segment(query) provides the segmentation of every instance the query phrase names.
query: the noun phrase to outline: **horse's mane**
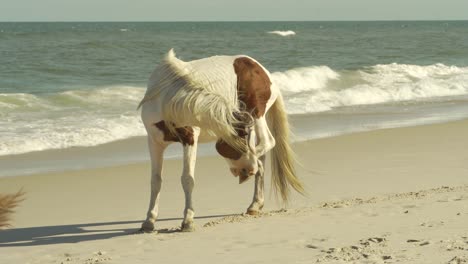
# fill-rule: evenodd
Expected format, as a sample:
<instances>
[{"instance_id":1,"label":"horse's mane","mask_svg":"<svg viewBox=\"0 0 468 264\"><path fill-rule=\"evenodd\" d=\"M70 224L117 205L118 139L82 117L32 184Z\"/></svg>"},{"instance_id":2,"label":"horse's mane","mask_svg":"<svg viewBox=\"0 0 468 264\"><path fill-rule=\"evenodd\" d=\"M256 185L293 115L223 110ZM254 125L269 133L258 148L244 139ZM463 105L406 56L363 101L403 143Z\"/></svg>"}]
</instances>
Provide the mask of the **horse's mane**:
<instances>
[{"instance_id":1,"label":"horse's mane","mask_svg":"<svg viewBox=\"0 0 468 264\"><path fill-rule=\"evenodd\" d=\"M241 110L237 98L237 90L235 86L229 87L229 83L223 76L223 68L215 64L210 67L213 72L211 76L206 75L206 71L198 71L193 62L185 62L175 57L175 52L171 49L163 60L150 76L146 93L139 105L140 107L147 102L159 99L163 106L163 117L169 129L174 132L176 127L185 126L197 126L220 138L233 147L244 152L245 148L245 144L236 137L237 134L235 128L243 122L237 117L249 115Z\"/></svg>"}]
</instances>

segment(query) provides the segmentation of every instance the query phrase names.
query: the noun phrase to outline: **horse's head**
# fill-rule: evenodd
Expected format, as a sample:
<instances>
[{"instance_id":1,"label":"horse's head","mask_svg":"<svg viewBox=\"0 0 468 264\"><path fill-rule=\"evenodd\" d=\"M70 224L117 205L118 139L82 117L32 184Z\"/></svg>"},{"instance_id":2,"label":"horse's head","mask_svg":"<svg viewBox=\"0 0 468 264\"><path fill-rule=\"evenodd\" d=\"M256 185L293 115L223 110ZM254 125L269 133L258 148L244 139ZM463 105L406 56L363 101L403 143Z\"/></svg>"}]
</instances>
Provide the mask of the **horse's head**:
<instances>
[{"instance_id":1,"label":"horse's head","mask_svg":"<svg viewBox=\"0 0 468 264\"><path fill-rule=\"evenodd\" d=\"M238 139L245 146L244 151L242 151L231 146L222 140L218 140L216 144L216 148L219 154L225 158L228 163L231 172L235 177L239 177L239 183L243 183L252 176L256 174L262 165L256 154L255 145L256 147L256 135L255 131L254 126L247 126L241 129L237 129Z\"/></svg>"}]
</instances>

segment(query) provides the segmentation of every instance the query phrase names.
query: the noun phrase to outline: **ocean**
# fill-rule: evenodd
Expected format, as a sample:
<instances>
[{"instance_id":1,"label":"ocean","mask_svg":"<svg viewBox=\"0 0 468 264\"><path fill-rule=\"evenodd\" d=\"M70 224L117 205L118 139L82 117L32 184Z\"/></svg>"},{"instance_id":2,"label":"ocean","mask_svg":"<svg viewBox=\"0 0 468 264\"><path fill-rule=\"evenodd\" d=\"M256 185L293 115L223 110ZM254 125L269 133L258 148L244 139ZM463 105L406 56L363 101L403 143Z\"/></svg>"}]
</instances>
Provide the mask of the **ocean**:
<instances>
[{"instance_id":1,"label":"ocean","mask_svg":"<svg viewBox=\"0 0 468 264\"><path fill-rule=\"evenodd\" d=\"M145 131L136 108L144 93L148 76L169 49L174 48L179 58L187 61L215 55L229 55L246 54L258 60L272 73L273 81L279 84L295 129L297 141L361 131L450 121L468 117L468 21L391 21L385 22L138 22L0 23L0 176L64 169L64 163L59 167L51 160L45 166L38 163L9 166L11 158L31 153L95 146L145 136ZM149 159L144 148L139 155L120 153L118 158L112 158L111 152L101 161L96 156L93 167L111 160L123 163ZM211 153L210 146L202 148L203 153ZM79 159L67 164L78 164ZM171 156L178 157L175 149Z\"/></svg>"}]
</instances>

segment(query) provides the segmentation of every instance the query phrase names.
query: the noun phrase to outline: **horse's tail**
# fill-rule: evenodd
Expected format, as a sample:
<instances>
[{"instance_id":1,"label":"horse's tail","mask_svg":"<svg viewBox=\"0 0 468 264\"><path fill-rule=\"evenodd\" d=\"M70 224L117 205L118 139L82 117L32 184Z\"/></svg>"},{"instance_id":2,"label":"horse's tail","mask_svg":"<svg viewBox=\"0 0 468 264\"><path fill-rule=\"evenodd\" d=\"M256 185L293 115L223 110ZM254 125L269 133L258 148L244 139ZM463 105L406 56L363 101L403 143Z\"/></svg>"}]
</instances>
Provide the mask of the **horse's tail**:
<instances>
[{"instance_id":1,"label":"horse's tail","mask_svg":"<svg viewBox=\"0 0 468 264\"><path fill-rule=\"evenodd\" d=\"M5 194L0 194L0 229L6 228L6 227L10 226L9 222L11 215L14 211L14 208L23 200L22 196L25 194L21 191L19 191L15 194L11 194L3 195Z\"/></svg>"},{"instance_id":2,"label":"horse's tail","mask_svg":"<svg viewBox=\"0 0 468 264\"><path fill-rule=\"evenodd\" d=\"M276 193L279 193L284 202L287 203L289 196L289 187L291 187L299 193L304 194L304 187L298 178L297 178L294 166L295 160L295 156L293 151L289 144L289 136L290 130L286 110L285 112L284 103L280 93L278 97L267 113L267 121L276 143L275 147L271 151L272 184Z\"/></svg>"}]
</instances>

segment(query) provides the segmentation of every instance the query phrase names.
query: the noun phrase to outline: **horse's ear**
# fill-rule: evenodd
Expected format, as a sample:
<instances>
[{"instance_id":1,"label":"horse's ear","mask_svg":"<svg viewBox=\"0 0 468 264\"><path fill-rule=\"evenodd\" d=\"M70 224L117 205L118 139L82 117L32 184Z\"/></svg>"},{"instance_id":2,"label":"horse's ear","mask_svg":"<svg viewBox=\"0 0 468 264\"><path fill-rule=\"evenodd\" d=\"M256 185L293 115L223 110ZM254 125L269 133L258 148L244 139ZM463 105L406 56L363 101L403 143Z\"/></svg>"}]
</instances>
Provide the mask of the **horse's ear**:
<instances>
[{"instance_id":1,"label":"horse's ear","mask_svg":"<svg viewBox=\"0 0 468 264\"><path fill-rule=\"evenodd\" d=\"M176 57L176 52L175 54L174 48L172 48L168 51L167 56L168 57Z\"/></svg>"}]
</instances>

